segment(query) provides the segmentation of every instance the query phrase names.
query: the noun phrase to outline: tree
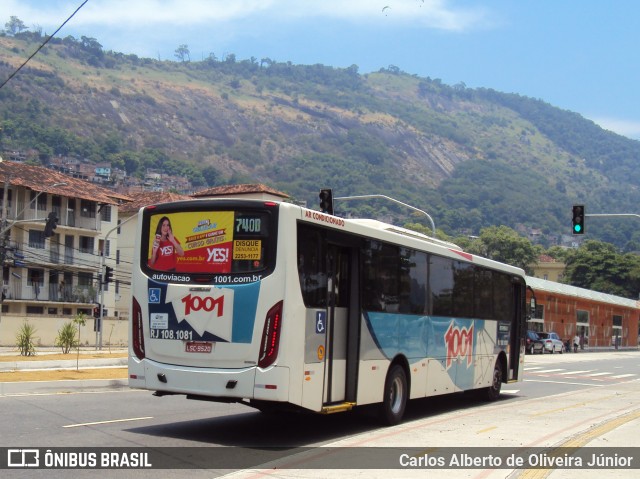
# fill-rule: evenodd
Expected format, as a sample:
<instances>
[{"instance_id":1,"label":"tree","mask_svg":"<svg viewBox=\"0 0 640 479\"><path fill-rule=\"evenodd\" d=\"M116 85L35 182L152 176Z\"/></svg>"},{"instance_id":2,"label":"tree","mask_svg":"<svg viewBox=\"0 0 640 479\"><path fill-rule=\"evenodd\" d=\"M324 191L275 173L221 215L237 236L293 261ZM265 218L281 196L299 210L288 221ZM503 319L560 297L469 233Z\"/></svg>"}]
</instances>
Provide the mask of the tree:
<instances>
[{"instance_id":1,"label":"tree","mask_svg":"<svg viewBox=\"0 0 640 479\"><path fill-rule=\"evenodd\" d=\"M470 243L468 252L482 256L527 270L535 263L538 255L538 248L534 247L528 239L521 236L515 231L506 226L492 226L482 230L478 239Z\"/></svg>"},{"instance_id":2,"label":"tree","mask_svg":"<svg viewBox=\"0 0 640 479\"><path fill-rule=\"evenodd\" d=\"M568 284L605 293L636 299L640 286L640 258L636 255L631 253L623 255L618 252L613 244L593 240L587 240L578 249L569 254L566 261L565 280Z\"/></svg>"},{"instance_id":3,"label":"tree","mask_svg":"<svg viewBox=\"0 0 640 479\"><path fill-rule=\"evenodd\" d=\"M87 60L91 65L95 66L99 66L104 57L104 53L102 49L102 46L95 38L83 36L81 38L80 44L82 48L86 53L88 57Z\"/></svg>"},{"instance_id":4,"label":"tree","mask_svg":"<svg viewBox=\"0 0 640 479\"><path fill-rule=\"evenodd\" d=\"M202 170L202 174L206 182L207 186L214 186L218 184L221 179L220 172L214 167L210 165L206 165Z\"/></svg>"},{"instance_id":5,"label":"tree","mask_svg":"<svg viewBox=\"0 0 640 479\"><path fill-rule=\"evenodd\" d=\"M61 347L63 354L67 354L71 348L75 347L77 340L75 339L76 331L76 327L72 321L63 324L62 328L58 331L58 335L55 340L55 346Z\"/></svg>"},{"instance_id":6,"label":"tree","mask_svg":"<svg viewBox=\"0 0 640 479\"><path fill-rule=\"evenodd\" d=\"M415 223L409 222L403 225L405 228L421 233L427 236L434 237L434 233L432 229L420 223ZM443 241L447 241L452 243L455 241L450 237L443 231L437 228L436 231L435 238ZM368 216L374 216L375 214L374 212Z\"/></svg>"},{"instance_id":7,"label":"tree","mask_svg":"<svg viewBox=\"0 0 640 479\"><path fill-rule=\"evenodd\" d=\"M11 16L9 21L5 25L6 30L10 35L14 36L22 31L27 29L26 25L16 16Z\"/></svg>"},{"instance_id":8,"label":"tree","mask_svg":"<svg viewBox=\"0 0 640 479\"><path fill-rule=\"evenodd\" d=\"M545 255L546 254L555 260L562 262L566 262L567 257L571 254L571 251L566 248L559 246L552 246L545 251Z\"/></svg>"},{"instance_id":9,"label":"tree","mask_svg":"<svg viewBox=\"0 0 640 479\"><path fill-rule=\"evenodd\" d=\"M178 59L183 62L188 61L190 61L190 52L187 44L182 44L174 51L174 56Z\"/></svg>"},{"instance_id":10,"label":"tree","mask_svg":"<svg viewBox=\"0 0 640 479\"><path fill-rule=\"evenodd\" d=\"M36 330L34 326L30 324L25 320L23 324L18 332L16 336L16 345L19 351L21 356L33 356L36 354L35 345L35 336Z\"/></svg>"},{"instance_id":11,"label":"tree","mask_svg":"<svg viewBox=\"0 0 640 479\"><path fill-rule=\"evenodd\" d=\"M81 344L80 337L80 331L81 333L80 327L86 325L86 319L84 313L78 313L74 319L73 318L73 323L77 326L78 338L75 344L77 345L77 370L79 370L79 364L80 344Z\"/></svg>"}]
</instances>

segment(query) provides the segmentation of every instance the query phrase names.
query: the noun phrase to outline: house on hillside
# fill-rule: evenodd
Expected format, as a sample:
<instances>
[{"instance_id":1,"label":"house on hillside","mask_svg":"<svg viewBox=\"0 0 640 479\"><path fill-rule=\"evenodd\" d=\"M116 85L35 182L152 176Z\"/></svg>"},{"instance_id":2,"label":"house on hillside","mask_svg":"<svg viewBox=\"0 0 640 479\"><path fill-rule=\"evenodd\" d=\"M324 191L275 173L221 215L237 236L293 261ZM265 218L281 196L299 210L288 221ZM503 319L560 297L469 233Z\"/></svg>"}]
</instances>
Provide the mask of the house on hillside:
<instances>
[{"instance_id":1,"label":"house on hillside","mask_svg":"<svg viewBox=\"0 0 640 479\"><path fill-rule=\"evenodd\" d=\"M2 306L2 327L0 331L0 345L14 345L17 331L25 320L33 321L41 344L53 344L58 331L63 323L82 313L91 317L98 302L102 300L104 317L116 319L114 284L102 284L101 275L105 266L113 267L116 279L120 275L115 268L116 264L117 237L111 234L117 229L118 208L131 199L94 184L47 168L0 160L0 181L3 186L0 202L2 209L2 234L0 238L0 253L3 259ZM59 219L51 237L46 237L44 232L46 220L53 214Z\"/></svg>"}]
</instances>

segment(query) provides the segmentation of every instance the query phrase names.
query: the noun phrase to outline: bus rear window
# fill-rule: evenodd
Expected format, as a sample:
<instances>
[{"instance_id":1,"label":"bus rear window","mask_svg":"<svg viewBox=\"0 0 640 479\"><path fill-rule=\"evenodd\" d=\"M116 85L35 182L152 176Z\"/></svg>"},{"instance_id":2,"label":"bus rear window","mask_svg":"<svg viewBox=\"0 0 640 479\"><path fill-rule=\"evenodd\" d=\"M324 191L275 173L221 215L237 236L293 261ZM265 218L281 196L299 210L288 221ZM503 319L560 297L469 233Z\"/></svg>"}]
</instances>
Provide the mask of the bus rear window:
<instances>
[{"instance_id":1,"label":"bus rear window","mask_svg":"<svg viewBox=\"0 0 640 479\"><path fill-rule=\"evenodd\" d=\"M205 211L185 211L151 214L148 221L147 265L151 270L190 273L241 273L261 271L268 267L267 261L269 222L269 213L257 211Z\"/></svg>"}]
</instances>

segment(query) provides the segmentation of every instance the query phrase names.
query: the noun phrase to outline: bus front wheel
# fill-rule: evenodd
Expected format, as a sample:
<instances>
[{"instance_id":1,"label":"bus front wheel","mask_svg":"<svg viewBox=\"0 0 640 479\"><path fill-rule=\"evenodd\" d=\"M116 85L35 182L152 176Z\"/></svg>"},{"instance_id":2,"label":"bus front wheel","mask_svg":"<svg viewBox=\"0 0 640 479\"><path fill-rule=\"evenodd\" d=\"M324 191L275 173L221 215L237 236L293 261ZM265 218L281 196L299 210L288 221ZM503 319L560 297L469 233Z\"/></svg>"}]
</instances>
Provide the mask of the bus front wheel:
<instances>
[{"instance_id":1,"label":"bus front wheel","mask_svg":"<svg viewBox=\"0 0 640 479\"><path fill-rule=\"evenodd\" d=\"M387 425L395 425L400 423L405 411L408 395L408 387L406 374L404 368L398 364L394 364L388 372L385 382L384 394L382 406L383 419Z\"/></svg>"}]
</instances>

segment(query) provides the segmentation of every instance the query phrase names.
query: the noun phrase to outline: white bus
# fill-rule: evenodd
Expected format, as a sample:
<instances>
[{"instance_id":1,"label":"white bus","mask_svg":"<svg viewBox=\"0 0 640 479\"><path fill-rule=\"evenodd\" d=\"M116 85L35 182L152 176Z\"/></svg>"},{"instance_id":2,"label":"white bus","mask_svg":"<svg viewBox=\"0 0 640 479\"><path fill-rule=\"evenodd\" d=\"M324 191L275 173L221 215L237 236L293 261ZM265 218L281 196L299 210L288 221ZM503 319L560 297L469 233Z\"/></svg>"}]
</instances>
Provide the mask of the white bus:
<instances>
[{"instance_id":1,"label":"white bus","mask_svg":"<svg viewBox=\"0 0 640 479\"><path fill-rule=\"evenodd\" d=\"M284 203L252 200L212 199L165 203L140 210L132 282L132 302L129 355L129 386L154 391L156 396L180 394L192 399L242 403L263 410L290 407L323 413L344 411L360 405L380 404L381 416L388 424L400 423L409 399L473 390L493 401L500 394L501 384L521 379L524 358L525 282L523 270L465 253L452 244L374 220L349 220Z\"/></svg>"}]
</instances>

